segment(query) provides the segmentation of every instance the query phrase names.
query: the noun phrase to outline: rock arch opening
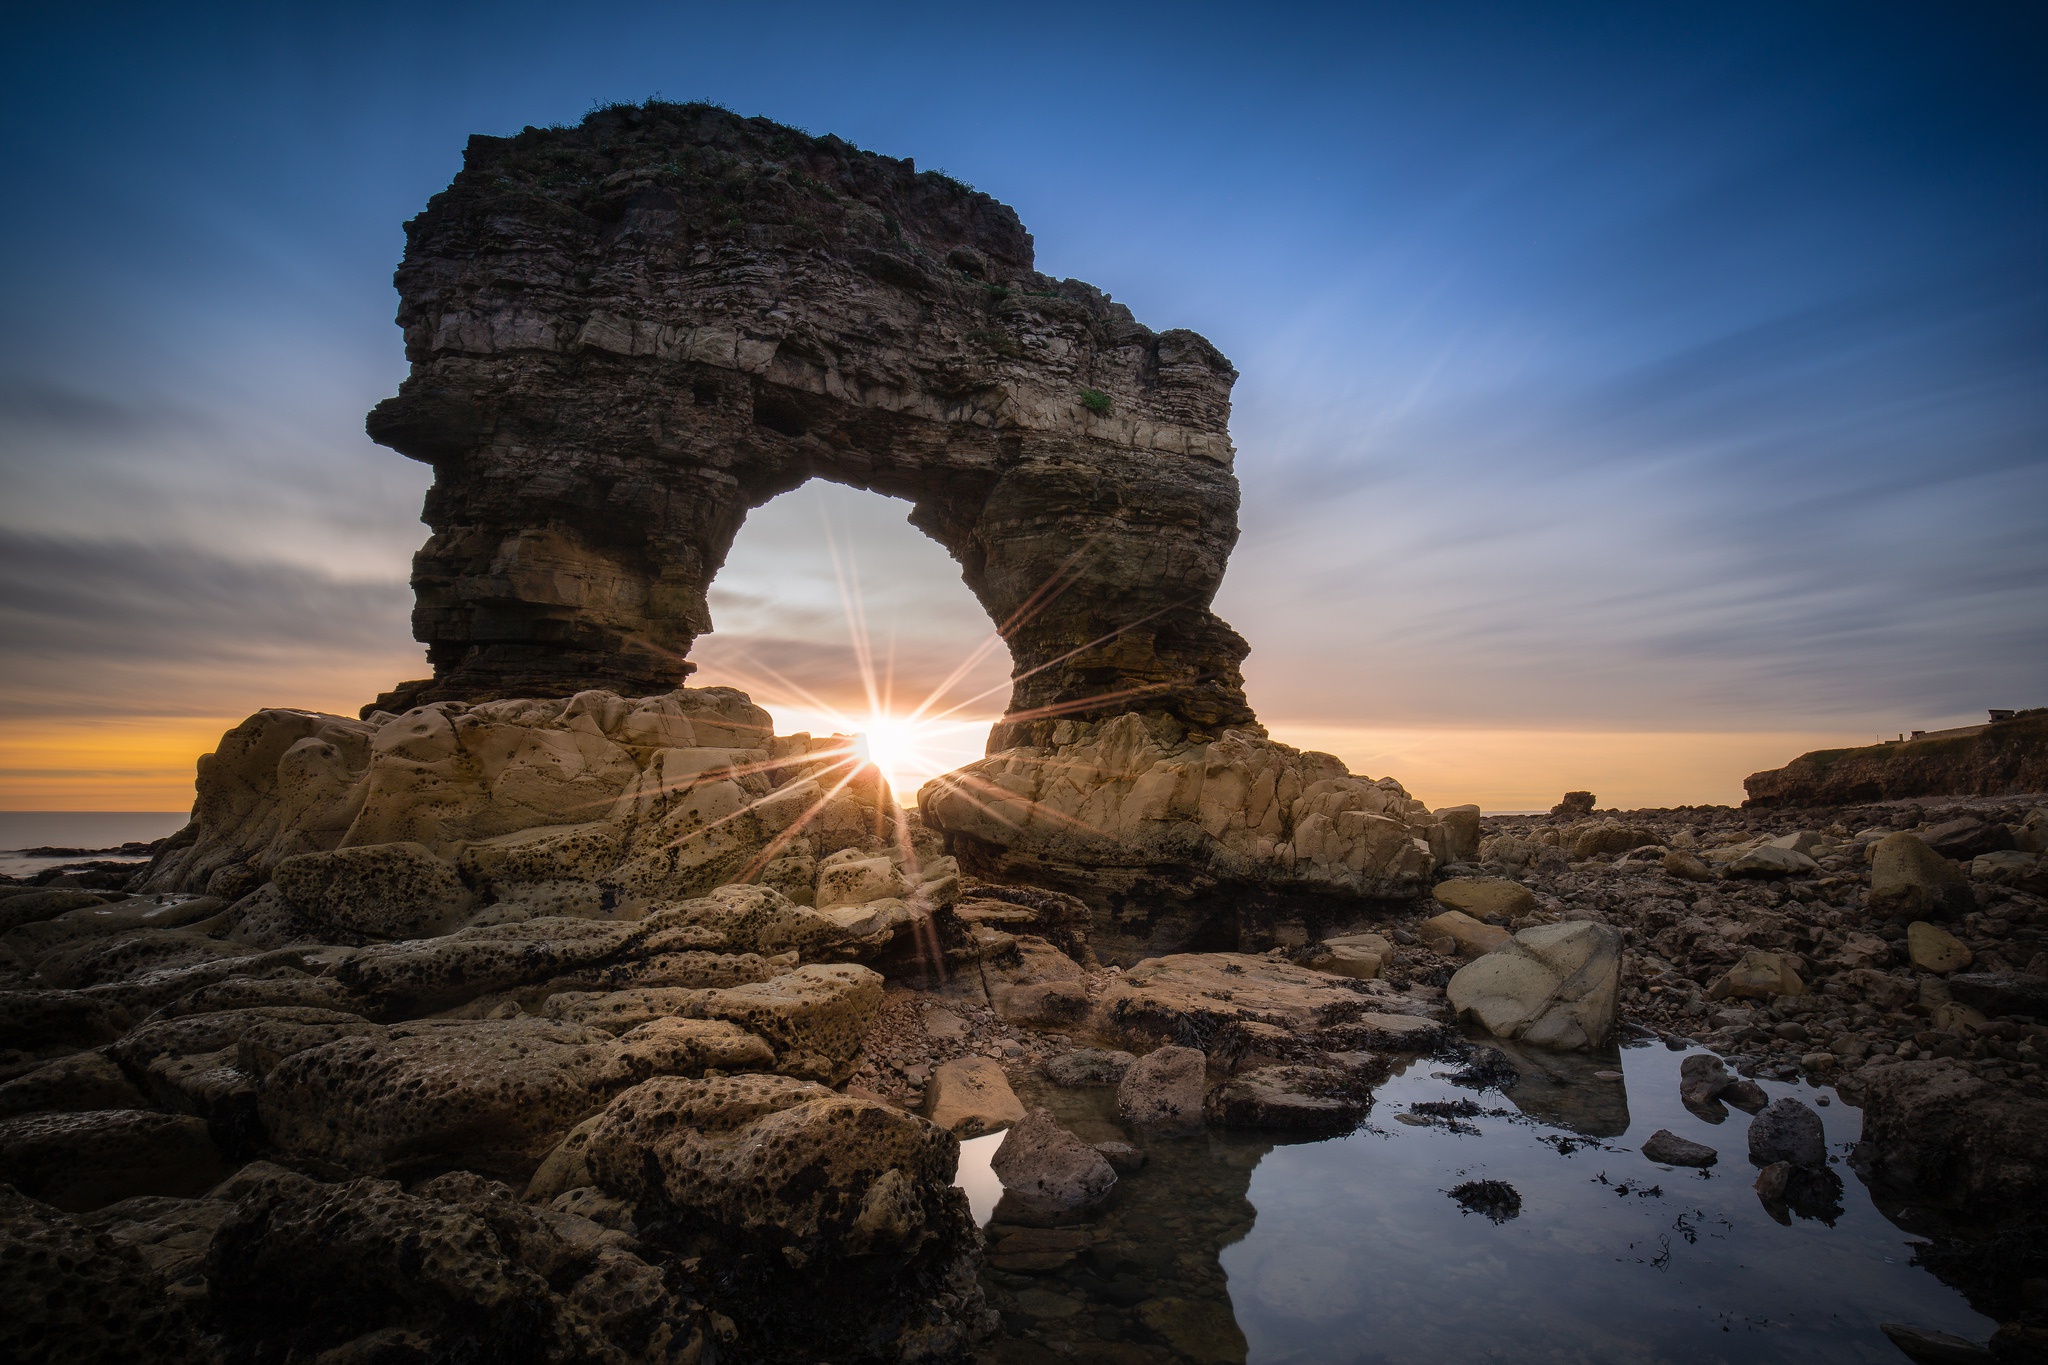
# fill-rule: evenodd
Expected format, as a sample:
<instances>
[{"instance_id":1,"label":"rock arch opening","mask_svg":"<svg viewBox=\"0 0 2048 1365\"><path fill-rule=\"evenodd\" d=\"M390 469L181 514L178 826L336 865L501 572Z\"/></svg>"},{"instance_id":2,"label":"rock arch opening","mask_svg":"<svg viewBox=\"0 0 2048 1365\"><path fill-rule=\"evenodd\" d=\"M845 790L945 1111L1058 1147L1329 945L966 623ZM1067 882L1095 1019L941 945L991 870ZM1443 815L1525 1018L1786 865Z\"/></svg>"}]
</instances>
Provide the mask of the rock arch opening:
<instances>
[{"instance_id":1,"label":"rock arch opening","mask_svg":"<svg viewBox=\"0 0 2048 1365\"><path fill-rule=\"evenodd\" d=\"M751 512L708 592L713 627L693 647L694 684L736 686L771 711L781 732L864 733L896 792L908 800L924 780L981 758L991 725L1003 714L1011 687L1011 655L942 547L907 523L905 502L817 478Z\"/></svg>"},{"instance_id":2,"label":"rock arch opening","mask_svg":"<svg viewBox=\"0 0 2048 1365\"><path fill-rule=\"evenodd\" d=\"M915 165L707 106L654 105L598 111L578 126L471 139L462 172L407 228L407 251L396 277L412 374L368 419L373 438L436 469L423 516L433 533L415 560L415 626L435 675L379 699L383 708L606 689L633 696L677 686L709 621L709 586L749 511L816 477L910 501L912 523L943 545L1011 648L1018 679L990 745L1043 742L1060 719L1155 713L1199 734L1256 726L1238 670L1248 646L1209 609L1236 536L1237 491L1227 424L1234 369L1194 332L1153 332L1092 286L1035 272L1030 237L1007 206Z\"/></svg>"}]
</instances>

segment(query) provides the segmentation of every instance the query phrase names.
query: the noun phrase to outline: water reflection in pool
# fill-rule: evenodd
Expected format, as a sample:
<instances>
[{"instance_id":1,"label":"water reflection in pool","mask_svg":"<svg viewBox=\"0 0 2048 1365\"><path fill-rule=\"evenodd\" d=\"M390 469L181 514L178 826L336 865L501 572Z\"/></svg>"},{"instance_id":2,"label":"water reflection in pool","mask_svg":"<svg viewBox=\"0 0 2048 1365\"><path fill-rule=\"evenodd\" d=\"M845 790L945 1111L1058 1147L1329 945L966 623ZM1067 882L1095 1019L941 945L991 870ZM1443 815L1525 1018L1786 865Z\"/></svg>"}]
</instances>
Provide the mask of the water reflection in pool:
<instances>
[{"instance_id":1,"label":"water reflection in pool","mask_svg":"<svg viewBox=\"0 0 2048 1365\"><path fill-rule=\"evenodd\" d=\"M1111 1209L1086 1229L1015 1232L993 1224L985 1282L1006 1326L988 1361L1237 1362L1521 1361L1604 1362L1902 1361L1877 1324L1902 1320L1983 1341L1994 1326L1910 1259L1909 1237L1879 1213L1844 1165L1843 1211L1831 1225L1766 1208L1752 1188L1743 1114L1696 1116L1678 1102L1679 1054L1653 1044L1594 1059L1517 1055L1524 1080L1506 1093L1456 1087L1444 1062L1419 1061L1381 1087L1368 1126L1345 1139L1282 1145L1267 1137L1221 1134L1147 1144L1148 1167L1123 1179ZM1111 1091L1045 1089L1024 1095L1091 1142L1119 1137ZM1705 1172L1655 1166L1636 1150L1659 1127L1720 1149L1721 1164ZM1820 1089L1766 1084L1819 1105L1835 1154L1854 1146L1860 1115ZM1481 1180L1512 1185L1520 1210L1449 1192ZM996 1141L980 1139L964 1166L985 1168ZM994 1207L992 1176L984 1176L977 1217Z\"/></svg>"}]
</instances>

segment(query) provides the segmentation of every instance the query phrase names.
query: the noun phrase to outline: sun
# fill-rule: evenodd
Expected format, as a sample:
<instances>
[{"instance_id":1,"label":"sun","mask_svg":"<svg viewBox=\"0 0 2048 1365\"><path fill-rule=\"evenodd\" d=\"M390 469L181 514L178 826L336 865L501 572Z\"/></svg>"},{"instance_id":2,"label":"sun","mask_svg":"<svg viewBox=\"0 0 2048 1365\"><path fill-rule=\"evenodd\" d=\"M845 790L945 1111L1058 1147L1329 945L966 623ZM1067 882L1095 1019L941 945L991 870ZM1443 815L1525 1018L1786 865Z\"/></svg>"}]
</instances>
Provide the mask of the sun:
<instances>
[{"instance_id":1,"label":"sun","mask_svg":"<svg viewBox=\"0 0 2048 1365\"><path fill-rule=\"evenodd\" d=\"M959 742L955 732L978 724L928 720L906 716L873 714L858 722L853 744L859 761L876 766L900 801L913 798L918 788L933 777L960 766Z\"/></svg>"}]
</instances>

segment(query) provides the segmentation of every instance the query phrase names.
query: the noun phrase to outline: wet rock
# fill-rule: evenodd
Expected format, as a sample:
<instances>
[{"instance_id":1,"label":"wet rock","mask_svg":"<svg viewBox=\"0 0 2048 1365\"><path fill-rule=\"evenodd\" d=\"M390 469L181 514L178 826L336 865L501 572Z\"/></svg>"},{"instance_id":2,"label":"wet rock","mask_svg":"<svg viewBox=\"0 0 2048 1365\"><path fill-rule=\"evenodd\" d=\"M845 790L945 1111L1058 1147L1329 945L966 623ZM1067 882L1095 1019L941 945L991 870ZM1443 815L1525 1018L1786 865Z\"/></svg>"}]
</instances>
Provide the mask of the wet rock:
<instances>
[{"instance_id":1,"label":"wet rock","mask_svg":"<svg viewBox=\"0 0 2048 1365\"><path fill-rule=\"evenodd\" d=\"M1478 921L1462 911L1448 910L1424 921L1415 931L1422 942L1448 945L1448 953L1470 958L1479 957L1499 947L1512 936L1508 930Z\"/></svg>"},{"instance_id":2,"label":"wet rock","mask_svg":"<svg viewBox=\"0 0 2048 1365\"><path fill-rule=\"evenodd\" d=\"M138 1195L190 1196L208 1189L228 1171L202 1119L143 1110L96 1110L87 1112L30 1114L0 1122L0 1167L7 1181L23 1193L66 1211L90 1210Z\"/></svg>"},{"instance_id":3,"label":"wet rock","mask_svg":"<svg viewBox=\"0 0 2048 1365\"><path fill-rule=\"evenodd\" d=\"M12 893L0 897L0 933L26 925L53 919L66 912L82 908L105 905L112 898L89 891L71 888L24 889L4 888Z\"/></svg>"},{"instance_id":4,"label":"wet rock","mask_svg":"<svg viewBox=\"0 0 2048 1365\"><path fill-rule=\"evenodd\" d=\"M1914 921L1908 925L1907 936L1908 957L1914 966L1922 970L1943 974L1953 973L1970 965L1974 955L1960 940L1937 926L1925 921Z\"/></svg>"},{"instance_id":5,"label":"wet rock","mask_svg":"<svg viewBox=\"0 0 2048 1365\"><path fill-rule=\"evenodd\" d=\"M1326 1134L1348 1132L1362 1121L1370 1105L1370 1093L1347 1072L1331 1067L1304 1065L1272 1065L1240 1073L1210 1089L1202 1107L1207 1122L1218 1127L1259 1129Z\"/></svg>"},{"instance_id":6,"label":"wet rock","mask_svg":"<svg viewBox=\"0 0 2048 1365\"><path fill-rule=\"evenodd\" d=\"M202 1347L198 1326L163 1279L136 1250L46 1204L0 1184L0 1359L15 1361L130 1361L164 1365L196 1365L215 1356Z\"/></svg>"},{"instance_id":7,"label":"wet rock","mask_svg":"<svg viewBox=\"0 0 2048 1365\"><path fill-rule=\"evenodd\" d=\"M1462 912L1473 919L1483 920L1496 919L1511 920L1532 912L1538 907L1533 894L1521 883L1505 878L1454 878L1437 883L1432 892L1433 899L1448 909Z\"/></svg>"},{"instance_id":8,"label":"wet rock","mask_svg":"<svg viewBox=\"0 0 2048 1365\"><path fill-rule=\"evenodd\" d=\"M1129 1052L1094 1049L1081 1049L1052 1058L1045 1063L1043 1069L1048 1079L1055 1084L1066 1087L1118 1084L1137 1058Z\"/></svg>"},{"instance_id":9,"label":"wet rock","mask_svg":"<svg viewBox=\"0 0 2048 1365\"><path fill-rule=\"evenodd\" d=\"M1119 1175L1128 1174L1141 1170L1147 1163L1146 1153L1128 1143L1119 1141L1106 1141L1093 1144Z\"/></svg>"},{"instance_id":10,"label":"wet rock","mask_svg":"<svg viewBox=\"0 0 2048 1365\"><path fill-rule=\"evenodd\" d=\"M1858 1073L1865 1124L1856 1160L1874 1185L1985 1211L2035 1206L2048 1199L2048 1101L2009 1092L1947 1060L1925 1060L1865 1069Z\"/></svg>"},{"instance_id":11,"label":"wet rock","mask_svg":"<svg viewBox=\"0 0 2048 1365\"><path fill-rule=\"evenodd\" d=\"M1714 1165L1718 1160L1718 1153L1714 1148L1682 1138L1664 1129L1660 1129L1645 1141L1641 1149L1643 1155L1651 1161L1666 1165L1703 1168Z\"/></svg>"},{"instance_id":12,"label":"wet rock","mask_svg":"<svg viewBox=\"0 0 2048 1365\"><path fill-rule=\"evenodd\" d=\"M1082 1229L1026 1226L1010 1227L999 1224L988 1230L991 1241L987 1262L992 1268L1014 1274L1045 1274L1072 1264L1090 1244L1090 1235Z\"/></svg>"},{"instance_id":13,"label":"wet rock","mask_svg":"<svg viewBox=\"0 0 2048 1365\"><path fill-rule=\"evenodd\" d=\"M1118 1088L1118 1115L1126 1125L1161 1133L1198 1131L1202 1125L1206 1080L1206 1057L1200 1050L1168 1044L1144 1056L1129 1068Z\"/></svg>"},{"instance_id":14,"label":"wet rock","mask_svg":"<svg viewBox=\"0 0 2048 1365\"><path fill-rule=\"evenodd\" d=\"M1826 1165L1826 1142L1824 1126L1818 1114L1796 1099L1782 1097L1769 1105L1751 1120L1747 1140L1750 1158L1758 1167L1784 1162L1803 1168L1818 1168Z\"/></svg>"},{"instance_id":15,"label":"wet rock","mask_svg":"<svg viewBox=\"0 0 2048 1365\"><path fill-rule=\"evenodd\" d=\"M1689 1107L1705 1107L1718 1099L1735 1080L1719 1057L1711 1054L1700 1053L1683 1058L1680 1070L1680 1100Z\"/></svg>"},{"instance_id":16,"label":"wet rock","mask_svg":"<svg viewBox=\"0 0 2048 1365\"><path fill-rule=\"evenodd\" d=\"M957 1136L976 1136L1001 1129L1021 1121L1027 1112L1014 1093L1001 1066L991 1058L969 1056L948 1061L936 1068L926 1090L925 1113L933 1124Z\"/></svg>"},{"instance_id":17,"label":"wet rock","mask_svg":"<svg viewBox=\"0 0 2048 1365\"><path fill-rule=\"evenodd\" d=\"M1840 1177L1825 1166L1805 1166L1786 1160L1764 1165L1753 1184L1767 1212L1778 1222L1789 1225L1792 1215L1821 1221L1831 1226L1843 1213L1842 1197L1843 1187Z\"/></svg>"},{"instance_id":18,"label":"wet rock","mask_svg":"<svg viewBox=\"0 0 2048 1365\"><path fill-rule=\"evenodd\" d=\"M280 861L272 876L286 908L308 925L344 934L387 939L410 938L454 929L468 911L472 898L454 866L417 842L393 842L301 854Z\"/></svg>"},{"instance_id":19,"label":"wet rock","mask_svg":"<svg viewBox=\"0 0 2048 1365\"><path fill-rule=\"evenodd\" d=\"M1768 1094L1753 1080L1738 1077L1732 1080L1728 1086L1721 1091L1719 1098L1722 1102L1748 1113L1754 1114L1762 1110L1769 1102Z\"/></svg>"},{"instance_id":20,"label":"wet rock","mask_svg":"<svg viewBox=\"0 0 2048 1365\"><path fill-rule=\"evenodd\" d=\"M1956 918L1976 908L1966 876L1914 834L1901 832L1885 836L1871 848L1869 903L1873 909L1897 916Z\"/></svg>"},{"instance_id":21,"label":"wet rock","mask_svg":"<svg viewBox=\"0 0 2048 1365\"><path fill-rule=\"evenodd\" d=\"M1708 991L1708 999L1770 999L1777 996L1798 996L1806 994L1805 985L1790 963L1780 954L1757 949L1744 951L1742 958L1713 984Z\"/></svg>"},{"instance_id":22,"label":"wet rock","mask_svg":"<svg viewBox=\"0 0 2048 1365\"><path fill-rule=\"evenodd\" d=\"M1008 1130L990 1164L1005 1188L995 1216L1001 1221L1036 1226L1054 1226L1084 1220L1111 1197L1116 1185L1116 1172L1104 1154L1061 1127L1049 1109L1037 1108Z\"/></svg>"},{"instance_id":23,"label":"wet rock","mask_svg":"<svg viewBox=\"0 0 2048 1365\"><path fill-rule=\"evenodd\" d=\"M1522 930L1497 950L1461 968L1452 978L1446 992L1459 1017L1472 1019L1498 1037L1519 1040L1532 1046L1565 1050L1584 1049L1602 1044L1614 1031L1620 975L1620 936L1608 926L1580 920Z\"/></svg>"}]
</instances>

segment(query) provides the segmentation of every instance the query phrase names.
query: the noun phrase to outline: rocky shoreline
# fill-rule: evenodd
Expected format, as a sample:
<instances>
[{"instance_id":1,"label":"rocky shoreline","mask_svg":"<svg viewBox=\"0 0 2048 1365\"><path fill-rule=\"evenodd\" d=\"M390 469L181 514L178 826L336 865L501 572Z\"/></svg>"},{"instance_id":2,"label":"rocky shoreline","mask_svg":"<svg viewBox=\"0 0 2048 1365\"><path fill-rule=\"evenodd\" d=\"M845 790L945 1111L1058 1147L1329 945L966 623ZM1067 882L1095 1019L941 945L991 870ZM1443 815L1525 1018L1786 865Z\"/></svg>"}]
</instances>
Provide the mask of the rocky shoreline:
<instances>
[{"instance_id":1,"label":"rocky shoreline","mask_svg":"<svg viewBox=\"0 0 2048 1365\"><path fill-rule=\"evenodd\" d=\"M0 891L0 1154L8 1173L4 1347L12 1358L218 1360L940 1360L972 1356L998 1327L990 1277L1078 1255L1065 1228L1087 1225L1170 1134L1206 1131L1288 1140L1347 1132L1369 1114L1375 1085L1412 1058L1435 1055L1501 1086L1554 1049L1608 1048L1622 1036L1710 1046L1726 1065L1686 1076L1687 1100L1708 1111L1749 1108L1744 1077L1823 1080L1866 1111L1856 1174L1932 1240L1931 1262L2001 1321L2000 1358L2023 1359L2044 1340L2040 1249L2011 1232L1989 1270L1975 1247L2041 1198L2048 1164L2048 807L1986 800L1811 811L1569 811L1550 817L1417 816L1447 830L1420 901L1352 901L1250 926L1271 947L1105 961L1093 942L1127 938L1111 904L961 872L937 833L870 783L820 802L832 748L803 738L701 748L754 718L743 697L673 693L671 701L550 703L504 749L574 743L584 765L468 789L427 709L366 725L362 769L351 769L338 720L270 712L230 736L201 779L200 819L119 892L107 867L49 871ZM1779 1103L1750 1122L1766 1206L1825 1207L1834 1173L1777 1131ZM961 1138L1007 1129L997 1169L1009 1191L985 1242L952 1180ZM1039 1100L1065 1086L1114 1087L1115 1123L1082 1139ZM584 807L605 772L611 821L489 832L514 795L532 811ZM319 849L333 810L412 840ZM1145 1309L1161 1343L1194 1329L1172 1311ZM817 808L795 834L760 815L793 804ZM1685 1166L1703 1159L1674 1137L1653 1158ZM652 714L672 745L635 756ZM647 771L692 774L640 796Z\"/></svg>"}]
</instances>

